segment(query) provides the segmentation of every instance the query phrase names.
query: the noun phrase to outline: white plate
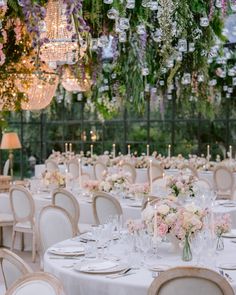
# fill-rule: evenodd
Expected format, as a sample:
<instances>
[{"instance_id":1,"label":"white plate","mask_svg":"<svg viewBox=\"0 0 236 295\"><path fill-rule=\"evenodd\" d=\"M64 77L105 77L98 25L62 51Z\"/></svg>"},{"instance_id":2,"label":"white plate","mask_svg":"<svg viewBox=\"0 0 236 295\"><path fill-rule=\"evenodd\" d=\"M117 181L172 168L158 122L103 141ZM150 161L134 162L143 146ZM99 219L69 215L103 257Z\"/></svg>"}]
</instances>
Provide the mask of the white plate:
<instances>
[{"instance_id":1,"label":"white plate","mask_svg":"<svg viewBox=\"0 0 236 295\"><path fill-rule=\"evenodd\" d=\"M97 261L99 262L95 262L86 264L79 264L74 267L74 269L80 272L91 274L107 274L116 273L121 271L127 268L127 265L121 264L117 263L119 262L111 261Z\"/></svg>"},{"instance_id":2,"label":"white plate","mask_svg":"<svg viewBox=\"0 0 236 295\"><path fill-rule=\"evenodd\" d=\"M234 263L224 263L219 265L219 268L226 270L236 270L236 262Z\"/></svg>"},{"instance_id":3,"label":"white plate","mask_svg":"<svg viewBox=\"0 0 236 295\"><path fill-rule=\"evenodd\" d=\"M141 208L142 206L142 204L138 203L130 203L129 205L130 207L134 207Z\"/></svg>"},{"instance_id":4,"label":"white plate","mask_svg":"<svg viewBox=\"0 0 236 295\"><path fill-rule=\"evenodd\" d=\"M154 266L154 265L149 267L149 270L158 272L162 272L167 270L172 267L169 265L160 265L162 264L158 265Z\"/></svg>"},{"instance_id":5,"label":"white plate","mask_svg":"<svg viewBox=\"0 0 236 295\"><path fill-rule=\"evenodd\" d=\"M54 247L49 249L48 252L50 252L52 254L56 255L69 256L73 256L84 255L84 247L78 247L72 246L74 247L67 246L69 247L61 247L63 248L58 247Z\"/></svg>"},{"instance_id":6,"label":"white plate","mask_svg":"<svg viewBox=\"0 0 236 295\"><path fill-rule=\"evenodd\" d=\"M236 238L236 229L231 229L231 231L227 233L222 234L222 237L227 238Z\"/></svg>"}]
</instances>

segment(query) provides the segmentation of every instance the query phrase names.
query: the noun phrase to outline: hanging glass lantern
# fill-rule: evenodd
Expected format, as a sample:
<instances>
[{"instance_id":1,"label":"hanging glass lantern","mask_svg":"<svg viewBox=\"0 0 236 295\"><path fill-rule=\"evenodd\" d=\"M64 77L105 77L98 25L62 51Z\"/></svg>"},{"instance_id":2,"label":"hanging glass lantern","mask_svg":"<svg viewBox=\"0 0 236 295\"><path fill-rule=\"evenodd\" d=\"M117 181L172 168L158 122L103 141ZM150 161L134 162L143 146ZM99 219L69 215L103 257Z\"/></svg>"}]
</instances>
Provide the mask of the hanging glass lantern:
<instances>
[{"instance_id":1,"label":"hanging glass lantern","mask_svg":"<svg viewBox=\"0 0 236 295\"><path fill-rule=\"evenodd\" d=\"M45 19L45 29L41 31L41 39L48 39L49 43L44 43L40 50L40 59L51 65L73 64L78 61L79 50L78 41L74 39L76 32L74 24L73 23L69 31L67 28L68 26L66 19L66 15L65 13L66 7L65 3L61 0L49 0L47 7L47 11Z\"/></svg>"},{"instance_id":2,"label":"hanging glass lantern","mask_svg":"<svg viewBox=\"0 0 236 295\"><path fill-rule=\"evenodd\" d=\"M71 92L84 92L89 90L91 86L91 84L88 76L86 74L86 77L84 79L75 77L75 75L74 75L69 67L64 67L62 76L61 81L62 86L68 91Z\"/></svg>"}]
</instances>

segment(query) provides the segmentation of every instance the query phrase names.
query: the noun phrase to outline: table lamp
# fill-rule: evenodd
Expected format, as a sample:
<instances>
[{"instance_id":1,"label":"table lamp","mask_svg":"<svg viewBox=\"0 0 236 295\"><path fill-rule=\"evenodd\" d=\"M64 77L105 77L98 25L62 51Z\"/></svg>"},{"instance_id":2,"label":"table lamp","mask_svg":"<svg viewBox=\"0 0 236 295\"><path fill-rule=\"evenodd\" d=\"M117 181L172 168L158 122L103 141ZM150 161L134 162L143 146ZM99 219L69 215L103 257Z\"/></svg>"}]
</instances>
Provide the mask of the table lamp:
<instances>
[{"instance_id":1,"label":"table lamp","mask_svg":"<svg viewBox=\"0 0 236 295\"><path fill-rule=\"evenodd\" d=\"M1 142L0 149L4 149L9 150L9 160L10 174L13 181L13 150L15 149L19 149L22 147L17 133L13 132L7 132L3 134Z\"/></svg>"}]
</instances>

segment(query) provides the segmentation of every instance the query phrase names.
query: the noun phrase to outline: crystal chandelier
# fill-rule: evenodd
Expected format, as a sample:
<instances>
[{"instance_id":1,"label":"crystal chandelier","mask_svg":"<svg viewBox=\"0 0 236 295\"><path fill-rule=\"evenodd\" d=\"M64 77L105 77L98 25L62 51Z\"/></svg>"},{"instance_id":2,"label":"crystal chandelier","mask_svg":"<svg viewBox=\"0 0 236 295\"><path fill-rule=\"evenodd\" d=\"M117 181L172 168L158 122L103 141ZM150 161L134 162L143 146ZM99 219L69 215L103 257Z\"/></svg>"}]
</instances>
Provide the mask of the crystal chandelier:
<instances>
[{"instance_id":1,"label":"crystal chandelier","mask_svg":"<svg viewBox=\"0 0 236 295\"><path fill-rule=\"evenodd\" d=\"M21 73L16 75L15 84L18 90L26 94L27 100L21 102L21 109L26 110L38 110L46 108L51 102L56 91L58 84L59 80L58 76L47 67L48 66L43 65L37 70L31 73Z\"/></svg>"},{"instance_id":2,"label":"crystal chandelier","mask_svg":"<svg viewBox=\"0 0 236 295\"><path fill-rule=\"evenodd\" d=\"M67 91L72 92L84 92L89 90L91 86L91 84L88 76L86 74L86 77L84 79L76 78L69 67L64 67L61 82L62 85Z\"/></svg>"},{"instance_id":3,"label":"crystal chandelier","mask_svg":"<svg viewBox=\"0 0 236 295\"><path fill-rule=\"evenodd\" d=\"M44 43L40 50L40 58L53 68L54 68L58 65L67 64L75 64L78 60L79 48L78 44L78 40L73 40L76 33L74 25L71 31L67 30L67 24L65 12L65 3L61 0L49 0L47 7L47 11L46 15L45 22L41 27L41 39L47 38L49 42L48 43Z\"/></svg>"}]
</instances>

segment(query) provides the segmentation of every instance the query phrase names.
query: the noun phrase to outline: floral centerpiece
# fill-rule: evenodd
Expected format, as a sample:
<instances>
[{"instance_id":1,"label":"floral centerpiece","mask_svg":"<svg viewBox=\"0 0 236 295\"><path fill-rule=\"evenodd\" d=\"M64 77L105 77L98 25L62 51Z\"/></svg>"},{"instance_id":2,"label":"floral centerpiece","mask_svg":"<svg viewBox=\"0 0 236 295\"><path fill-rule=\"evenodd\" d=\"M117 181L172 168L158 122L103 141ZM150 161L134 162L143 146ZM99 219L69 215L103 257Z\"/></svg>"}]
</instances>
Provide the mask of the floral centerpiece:
<instances>
[{"instance_id":1,"label":"floral centerpiece","mask_svg":"<svg viewBox=\"0 0 236 295\"><path fill-rule=\"evenodd\" d=\"M216 249L219 250L223 250L224 248L224 243L222 237L223 234L228 233L231 229L231 219L229 214L225 214L222 216L218 216L215 220L214 227L214 231L217 237L217 242Z\"/></svg>"},{"instance_id":2,"label":"floral centerpiece","mask_svg":"<svg viewBox=\"0 0 236 295\"><path fill-rule=\"evenodd\" d=\"M141 231L145 229L145 225L143 221L138 219L136 220L129 219L128 221L127 219L126 225L129 233L132 234L137 234Z\"/></svg>"},{"instance_id":3,"label":"floral centerpiece","mask_svg":"<svg viewBox=\"0 0 236 295\"><path fill-rule=\"evenodd\" d=\"M97 161L98 160L98 156L94 154L92 156L91 153L89 151L86 153L86 157L83 157L82 161L83 165L87 166L89 165L93 166Z\"/></svg>"},{"instance_id":4,"label":"floral centerpiece","mask_svg":"<svg viewBox=\"0 0 236 295\"><path fill-rule=\"evenodd\" d=\"M84 181L83 186L83 188L89 190L90 192L94 192L99 190L99 181L95 180L86 180L88 181Z\"/></svg>"},{"instance_id":5,"label":"floral centerpiece","mask_svg":"<svg viewBox=\"0 0 236 295\"><path fill-rule=\"evenodd\" d=\"M63 164L67 163L67 162L75 157L74 152L70 152L62 153L58 151L53 151L51 155L50 155L48 159L55 161L58 164Z\"/></svg>"},{"instance_id":6,"label":"floral centerpiece","mask_svg":"<svg viewBox=\"0 0 236 295\"><path fill-rule=\"evenodd\" d=\"M143 168L147 168L149 165L149 159L148 159L149 157L143 155L140 157L138 157L135 163L135 168L139 168L137 169Z\"/></svg>"},{"instance_id":7,"label":"floral centerpiece","mask_svg":"<svg viewBox=\"0 0 236 295\"><path fill-rule=\"evenodd\" d=\"M65 186L65 176L58 171L46 171L43 175L43 180L45 185L48 186L58 187L61 186Z\"/></svg>"},{"instance_id":8,"label":"floral centerpiece","mask_svg":"<svg viewBox=\"0 0 236 295\"><path fill-rule=\"evenodd\" d=\"M139 183L135 184L131 184L129 185L127 191L128 189L128 193L137 197L142 197L146 195L150 192L150 187L148 183Z\"/></svg>"},{"instance_id":9,"label":"floral centerpiece","mask_svg":"<svg viewBox=\"0 0 236 295\"><path fill-rule=\"evenodd\" d=\"M183 260L187 261L192 259L192 255L190 245L190 239L199 231L203 229L204 223L204 218L207 214L207 210L199 208L193 204L188 204L184 206L180 206L176 201L175 198L170 197L158 200L155 204L155 206L147 206L145 210L143 210L142 214L142 218L146 226L149 233L155 237L160 237L162 238L170 234L169 237L174 237L180 241L183 241L184 245L183 250Z\"/></svg>"},{"instance_id":10,"label":"floral centerpiece","mask_svg":"<svg viewBox=\"0 0 236 295\"><path fill-rule=\"evenodd\" d=\"M189 195L190 197L194 197L195 195L194 189L193 187L195 180L196 182L196 177L190 174L185 174L181 173L176 176L171 176L167 178L167 187L169 187L172 194L173 194L177 197L181 195Z\"/></svg>"},{"instance_id":11,"label":"floral centerpiece","mask_svg":"<svg viewBox=\"0 0 236 295\"><path fill-rule=\"evenodd\" d=\"M129 183L130 183L129 178L130 180L130 173L129 173L121 171L120 172L113 174L107 174L107 172L104 176L104 180L99 184L99 190L107 192L116 191L123 191L127 188Z\"/></svg>"},{"instance_id":12,"label":"floral centerpiece","mask_svg":"<svg viewBox=\"0 0 236 295\"><path fill-rule=\"evenodd\" d=\"M190 240L192 237L194 235L199 231L203 229L204 223L204 218L207 214L207 210L201 208L196 206L193 204L188 204L178 210L178 217L175 224L174 229L174 235L179 239L183 241L184 241L183 254L182 258L184 261L188 261L192 259L192 254L190 246Z\"/></svg>"},{"instance_id":13,"label":"floral centerpiece","mask_svg":"<svg viewBox=\"0 0 236 295\"><path fill-rule=\"evenodd\" d=\"M166 234L171 232L172 231L176 221L178 214L177 216L178 210L178 204L170 198L165 198L167 199L162 199L158 200L155 204L155 206L147 206L142 212L142 218L146 226L149 233L156 237L158 236L162 237L166 236Z\"/></svg>"}]
</instances>

